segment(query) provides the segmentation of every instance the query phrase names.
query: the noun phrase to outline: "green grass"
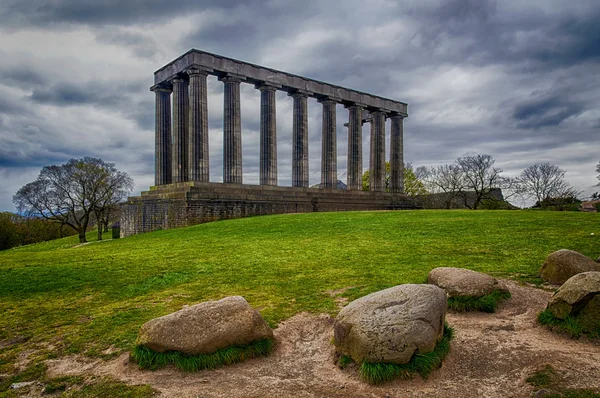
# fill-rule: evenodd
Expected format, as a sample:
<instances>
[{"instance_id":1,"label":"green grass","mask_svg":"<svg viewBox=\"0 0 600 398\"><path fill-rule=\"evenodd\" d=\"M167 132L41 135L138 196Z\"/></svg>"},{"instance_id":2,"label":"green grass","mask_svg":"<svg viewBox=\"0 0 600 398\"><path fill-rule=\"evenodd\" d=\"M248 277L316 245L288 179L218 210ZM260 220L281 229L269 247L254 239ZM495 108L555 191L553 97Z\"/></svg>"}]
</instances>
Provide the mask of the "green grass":
<instances>
[{"instance_id":1,"label":"green grass","mask_svg":"<svg viewBox=\"0 0 600 398\"><path fill-rule=\"evenodd\" d=\"M600 398L600 391L588 389L576 389L566 388L564 385L564 377L550 365L546 365L544 368L530 375L525 381L537 389L543 389L548 392L542 396L549 398Z\"/></svg>"},{"instance_id":2,"label":"green grass","mask_svg":"<svg viewBox=\"0 0 600 398\"><path fill-rule=\"evenodd\" d=\"M436 345L433 351L425 354L415 354L407 364L376 363L366 362L361 363L359 370L361 378L370 384L380 384L398 378L409 378L418 373L426 380L432 371L440 367L443 361L450 351L450 343L453 337L453 329L445 324L442 338Z\"/></svg>"},{"instance_id":3,"label":"green grass","mask_svg":"<svg viewBox=\"0 0 600 398\"><path fill-rule=\"evenodd\" d=\"M537 271L549 253L562 248L574 250L595 258L600 246L600 213L586 213L519 211L425 211L312 213L258 217L214 222L181 229L166 230L120 239L95 242L95 231L89 234L90 244L78 247L77 236L7 250L0 253L0 342L23 336L31 337L28 341L0 349L0 374L17 374L14 364L18 355L27 349L41 350L40 356L78 354L104 359L119 352L133 350L139 327L148 320L179 310L183 305L218 299L231 295L242 295L273 326L301 311L336 314L339 308L329 291L351 287L341 295L351 300L397 284L421 282L432 268L441 266L465 268L526 282L538 281ZM50 343L54 347L51 352L43 352Z\"/></svg>"},{"instance_id":4,"label":"green grass","mask_svg":"<svg viewBox=\"0 0 600 398\"><path fill-rule=\"evenodd\" d=\"M241 346L236 345L227 347L210 354L189 355L175 351L160 353L154 351L144 346L136 346L131 355L141 369L156 370L172 364L183 371L194 372L201 370L213 370L219 367L236 363L241 362L247 359L268 355L273 350L274 342L272 339L263 339L251 343L247 345Z\"/></svg>"},{"instance_id":5,"label":"green grass","mask_svg":"<svg viewBox=\"0 0 600 398\"><path fill-rule=\"evenodd\" d=\"M561 332L568 334L571 338L579 338L583 333L594 339L600 339L600 328L597 328L590 330L582 326L577 318L570 315L563 319L558 318L553 315L550 310L546 309L538 314L538 320L541 324L546 325Z\"/></svg>"},{"instance_id":6,"label":"green grass","mask_svg":"<svg viewBox=\"0 0 600 398\"><path fill-rule=\"evenodd\" d=\"M448 308L457 312L476 311L491 313L495 312L500 302L510 298L511 293L497 290L490 294L477 298L469 296L457 296L448 298Z\"/></svg>"}]
</instances>

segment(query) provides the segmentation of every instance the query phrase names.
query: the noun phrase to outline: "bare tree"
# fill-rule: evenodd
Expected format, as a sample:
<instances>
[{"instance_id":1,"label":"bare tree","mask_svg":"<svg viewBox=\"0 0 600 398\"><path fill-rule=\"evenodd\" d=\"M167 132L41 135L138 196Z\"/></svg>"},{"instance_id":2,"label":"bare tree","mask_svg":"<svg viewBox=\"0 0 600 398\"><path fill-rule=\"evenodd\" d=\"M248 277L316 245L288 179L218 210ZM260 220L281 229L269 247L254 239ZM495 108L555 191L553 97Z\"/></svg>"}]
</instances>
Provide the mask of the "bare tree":
<instances>
[{"instance_id":1,"label":"bare tree","mask_svg":"<svg viewBox=\"0 0 600 398\"><path fill-rule=\"evenodd\" d=\"M107 198L113 195L115 191L130 190L133 184L132 180L126 173L118 171L113 163L109 163L97 158L85 157L80 159L71 159L65 164L58 166L53 165L43 167L37 179L19 189L13 197L13 201L20 212L29 215L35 215L67 225L77 231L81 243L86 243L86 233L92 213L103 212L107 203L112 203Z\"/></svg>"},{"instance_id":2,"label":"bare tree","mask_svg":"<svg viewBox=\"0 0 600 398\"><path fill-rule=\"evenodd\" d=\"M479 155L461 157L456 160L456 165L462 173L462 182L459 193L463 198L466 207L476 210L482 203L485 199L493 199L491 193L493 188L500 188L506 183L506 179L499 174L504 170L494 167L495 160L491 155L485 154L477 154Z\"/></svg>"},{"instance_id":3,"label":"bare tree","mask_svg":"<svg viewBox=\"0 0 600 398\"><path fill-rule=\"evenodd\" d=\"M555 165L547 162L545 163L537 163L526 168L521 174L519 178L524 196L534 197L541 206L548 199L566 196L574 192L570 192L571 188L564 178L566 171Z\"/></svg>"},{"instance_id":4,"label":"bare tree","mask_svg":"<svg viewBox=\"0 0 600 398\"><path fill-rule=\"evenodd\" d=\"M443 205L446 209L450 209L453 201L458 197L464 183L463 179L462 170L456 164L445 164L440 166L427 168L423 167L418 169L418 173L425 182L429 192L439 194L443 201Z\"/></svg>"}]
</instances>

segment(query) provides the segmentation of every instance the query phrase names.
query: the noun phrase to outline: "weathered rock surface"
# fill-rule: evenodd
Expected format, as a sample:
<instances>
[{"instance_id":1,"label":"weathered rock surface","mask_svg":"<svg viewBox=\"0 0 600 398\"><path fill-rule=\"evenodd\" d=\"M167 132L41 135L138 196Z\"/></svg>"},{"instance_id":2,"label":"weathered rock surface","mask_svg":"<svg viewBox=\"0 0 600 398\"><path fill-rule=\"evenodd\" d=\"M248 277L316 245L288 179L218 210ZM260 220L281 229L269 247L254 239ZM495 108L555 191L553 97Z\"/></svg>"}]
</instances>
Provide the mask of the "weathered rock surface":
<instances>
[{"instance_id":1,"label":"weathered rock surface","mask_svg":"<svg viewBox=\"0 0 600 398\"><path fill-rule=\"evenodd\" d=\"M429 272L428 277L428 283L435 285L445 290L450 297L467 296L478 298L490 294L495 291L509 292L506 286L495 278L486 274L466 269L446 267L438 267Z\"/></svg>"},{"instance_id":2,"label":"weathered rock surface","mask_svg":"<svg viewBox=\"0 0 600 398\"><path fill-rule=\"evenodd\" d=\"M404 284L367 295L350 303L339 312L334 325L334 342L340 352L351 357L355 362L360 363L364 361L403 364L408 362L415 352L422 353L431 352L442 335L446 312L447 298L445 291L434 285Z\"/></svg>"},{"instance_id":3,"label":"weathered rock surface","mask_svg":"<svg viewBox=\"0 0 600 398\"><path fill-rule=\"evenodd\" d=\"M168 315L150 320L141 327L138 338L137 344L143 345L157 352L177 351L189 354L207 354L232 345L244 345L260 339L273 338L273 332L258 312L250 306L242 296L231 296L218 301L209 301L194 305Z\"/></svg>"},{"instance_id":4,"label":"weathered rock surface","mask_svg":"<svg viewBox=\"0 0 600 398\"><path fill-rule=\"evenodd\" d=\"M584 272L576 275L567 280L557 291L550 300L547 308L554 316L560 319L564 319L570 315L579 319L581 325L589 330L600 326L600 272Z\"/></svg>"},{"instance_id":5,"label":"weathered rock surface","mask_svg":"<svg viewBox=\"0 0 600 398\"><path fill-rule=\"evenodd\" d=\"M588 257L574 251L563 249L554 252L549 255L539 271L540 277L552 284L562 284L575 275L583 272L594 271L600 271L600 265Z\"/></svg>"}]
</instances>

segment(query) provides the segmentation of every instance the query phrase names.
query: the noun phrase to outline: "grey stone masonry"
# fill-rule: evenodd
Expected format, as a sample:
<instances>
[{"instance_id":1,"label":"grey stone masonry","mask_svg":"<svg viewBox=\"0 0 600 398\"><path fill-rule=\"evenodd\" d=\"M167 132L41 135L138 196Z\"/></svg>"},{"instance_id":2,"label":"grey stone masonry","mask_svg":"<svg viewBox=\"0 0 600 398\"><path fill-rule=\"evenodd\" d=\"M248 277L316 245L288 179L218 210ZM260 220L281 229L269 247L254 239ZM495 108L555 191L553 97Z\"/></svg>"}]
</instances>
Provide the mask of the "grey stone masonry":
<instances>
[{"instance_id":1,"label":"grey stone masonry","mask_svg":"<svg viewBox=\"0 0 600 398\"><path fill-rule=\"evenodd\" d=\"M261 91L260 124L260 163L259 172L261 185L277 185L277 157L276 134L276 98L275 100L276 87L271 85L264 84L256 87Z\"/></svg>"},{"instance_id":2,"label":"grey stone masonry","mask_svg":"<svg viewBox=\"0 0 600 398\"><path fill-rule=\"evenodd\" d=\"M292 187L309 187L308 148L308 130L307 93L301 92L297 92L289 95L293 96L293 122L292 175Z\"/></svg>"},{"instance_id":3,"label":"grey stone masonry","mask_svg":"<svg viewBox=\"0 0 600 398\"><path fill-rule=\"evenodd\" d=\"M189 109L188 86L188 82L182 79L177 78L172 80L173 88L173 127L172 132L173 136L172 159L172 182L183 182L188 181L188 153L187 149L188 135L188 121Z\"/></svg>"},{"instance_id":4,"label":"grey stone masonry","mask_svg":"<svg viewBox=\"0 0 600 398\"><path fill-rule=\"evenodd\" d=\"M385 112L377 111L372 113L371 130L370 155L370 191L385 192L386 189L385 178Z\"/></svg>"},{"instance_id":5,"label":"grey stone masonry","mask_svg":"<svg viewBox=\"0 0 600 398\"><path fill-rule=\"evenodd\" d=\"M316 98L328 97L337 99L342 103L353 103L360 104L369 109L381 109L387 112L407 116L407 104L397 101L308 78L295 75L285 72L198 50L192 49L178 58L163 67L154 73L154 81L156 85L160 85L188 69L196 68L200 66L213 69L212 74L220 77L227 74L233 74L244 77L246 82L252 84L260 84L265 82L281 86L281 90L292 93L299 89L312 93L308 96Z\"/></svg>"},{"instance_id":6,"label":"grey stone masonry","mask_svg":"<svg viewBox=\"0 0 600 398\"><path fill-rule=\"evenodd\" d=\"M169 184L172 182L171 149L171 100L170 98L172 90L164 88L155 88L154 90L156 97L155 118L155 185Z\"/></svg>"},{"instance_id":7,"label":"grey stone masonry","mask_svg":"<svg viewBox=\"0 0 600 398\"><path fill-rule=\"evenodd\" d=\"M223 170L223 183L233 183L242 184L242 153L241 130L240 85L242 80L238 77L232 76L225 76L221 78L224 84L224 101L223 130L224 137L223 142L223 151L224 155Z\"/></svg>"},{"instance_id":8,"label":"grey stone masonry","mask_svg":"<svg viewBox=\"0 0 600 398\"><path fill-rule=\"evenodd\" d=\"M390 177L389 188L391 193L404 193L404 179L403 175L404 169L403 134L403 116L397 115L391 117L391 129L390 152Z\"/></svg>"},{"instance_id":9,"label":"grey stone masonry","mask_svg":"<svg viewBox=\"0 0 600 398\"><path fill-rule=\"evenodd\" d=\"M209 148L207 90L207 79L208 71L197 69L192 69L187 71L189 78L189 101L190 105L189 114L189 124L188 161L189 181L209 182Z\"/></svg>"},{"instance_id":10,"label":"grey stone masonry","mask_svg":"<svg viewBox=\"0 0 600 398\"><path fill-rule=\"evenodd\" d=\"M322 151L321 174L321 183L323 188L337 188L337 150L336 127L336 101L326 98L318 101L322 103Z\"/></svg>"},{"instance_id":11,"label":"grey stone masonry","mask_svg":"<svg viewBox=\"0 0 600 398\"><path fill-rule=\"evenodd\" d=\"M363 108L356 105L352 105L348 107L349 112L348 135L347 177L347 190L362 190L362 118Z\"/></svg>"}]
</instances>

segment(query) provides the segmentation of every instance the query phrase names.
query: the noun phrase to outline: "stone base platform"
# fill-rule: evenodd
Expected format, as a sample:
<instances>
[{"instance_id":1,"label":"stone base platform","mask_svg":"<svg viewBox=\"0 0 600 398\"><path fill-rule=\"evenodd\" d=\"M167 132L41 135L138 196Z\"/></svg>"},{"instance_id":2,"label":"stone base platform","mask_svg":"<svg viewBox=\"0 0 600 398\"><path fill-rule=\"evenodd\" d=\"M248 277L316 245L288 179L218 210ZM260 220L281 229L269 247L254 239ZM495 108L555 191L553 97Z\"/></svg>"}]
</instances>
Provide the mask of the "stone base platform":
<instances>
[{"instance_id":1,"label":"stone base platform","mask_svg":"<svg viewBox=\"0 0 600 398\"><path fill-rule=\"evenodd\" d=\"M398 210L419 208L412 199L406 195L381 192L351 191L343 190L236 184L185 182L151 187L149 191L142 192L140 196L130 197L121 207L120 233L122 237L163 229L182 227L217 220L272 214L364 210Z\"/></svg>"}]
</instances>

